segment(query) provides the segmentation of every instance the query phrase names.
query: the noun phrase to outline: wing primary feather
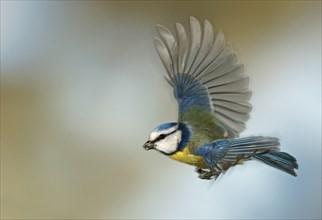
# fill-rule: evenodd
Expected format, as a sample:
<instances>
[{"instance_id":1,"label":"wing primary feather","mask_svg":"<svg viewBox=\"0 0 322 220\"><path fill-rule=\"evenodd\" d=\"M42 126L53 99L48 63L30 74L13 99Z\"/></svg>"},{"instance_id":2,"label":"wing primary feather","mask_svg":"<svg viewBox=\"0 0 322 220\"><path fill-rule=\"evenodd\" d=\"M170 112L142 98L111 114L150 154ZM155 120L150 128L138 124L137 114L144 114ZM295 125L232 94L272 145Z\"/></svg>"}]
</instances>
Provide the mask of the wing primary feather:
<instances>
[{"instance_id":1,"label":"wing primary feather","mask_svg":"<svg viewBox=\"0 0 322 220\"><path fill-rule=\"evenodd\" d=\"M190 22L191 40L190 38L191 43L190 46L190 50L188 58L184 71L186 73L190 73L191 68L195 60L200 48L201 40L202 35L201 28L199 21L195 18L194 17L190 17Z\"/></svg>"},{"instance_id":2,"label":"wing primary feather","mask_svg":"<svg viewBox=\"0 0 322 220\"><path fill-rule=\"evenodd\" d=\"M210 85L208 88L209 91L212 95L212 93L223 92L241 92L247 90L249 82L249 78L247 77L245 77L236 81L224 84L218 85Z\"/></svg>"},{"instance_id":3,"label":"wing primary feather","mask_svg":"<svg viewBox=\"0 0 322 220\"><path fill-rule=\"evenodd\" d=\"M202 73L197 76L197 79L200 80L209 74L211 74L227 60L231 54L235 53L234 52L230 43L228 43L227 45L226 43L224 50L222 50L222 51L217 58L213 60L202 72Z\"/></svg>"},{"instance_id":4,"label":"wing primary feather","mask_svg":"<svg viewBox=\"0 0 322 220\"><path fill-rule=\"evenodd\" d=\"M252 110L252 106L250 104L246 103L239 103L226 101L218 100L214 102L214 107L216 108L217 106L241 113L248 113Z\"/></svg>"},{"instance_id":5,"label":"wing primary feather","mask_svg":"<svg viewBox=\"0 0 322 220\"><path fill-rule=\"evenodd\" d=\"M195 70L200 66L202 62L210 51L211 50L214 39L214 36L212 24L207 20L205 20L204 23L203 35L200 48L192 67L190 71L191 75L193 75L195 74Z\"/></svg>"},{"instance_id":6,"label":"wing primary feather","mask_svg":"<svg viewBox=\"0 0 322 220\"><path fill-rule=\"evenodd\" d=\"M244 65L240 64L238 64L233 66L223 74L219 76L215 75L214 77L203 78L203 80L200 80L204 83L203 84L207 85L211 82L213 81L217 83L218 84L224 84L221 82L230 81L235 81L244 77Z\"/></svg>"},{"instance_id":7,"label":"wing primary feather","mask_svg":"<svg viewBox=\"0 0 322 220\"><path fill-rule=\"evenodd\" d=\"M241 113L234 111L228 110L224 108L217 106L216 105L215 112L217 112L226 116L235 121L240 123L244 123L246 121L250 118L250 115L247 113Z\"/></svg>"},{"instance_id":8,"label":"wing primary feather","mask_svg":"<svg viewBox=\"0 0 322 220\"><path fill-rule=\"evenodd\" d=\"M163 25L157 24L156 26L157 30L165 43L166 43L167 46L170 50L176 46L176 41L174 37L170 31L165 27Z\"/></svg>"},{"instance_id":9,"label":"wing primary feather","mask_svg":"<svg viewBox=\"0 0 322 220\"><path fill-rule=\"evenodd\" d=\"M217 58L224 49L225 47L225 39L222 30L219 30L216 35L215 39L212 45L212 47L210 51L203 61L201 65L199 66L195 72L195 74L196 78L205 71L210 64Z\"/></svg>"},{"instance_id":10,"label":"wing primary feather","mask_svg":"<svg viewBox=\"0 0 322 220\"><path fill-rule=\"evenodd\" d=\"M172 66L174 73L178 72L177 62L178 54L178 49L177 42L175 38L171 32L167 28L163 26L158 24L157 26L156 24L157 31L158 31L166 46L170 55L172 61Z\"/></svg>"},{"instance_id":11,"label":"wing primary feather","mask_svg":"<svg viewBox=\"0 0 322 220\"><path fill-rule=\"evenodd\" d=\"M159 39L155 37L154 42L155 46L163 64L165 67L167 71L169 78L172 79L172 77L174 74L172 62L172 60L168 50L167 49L164 43Z\"/></svg>"},{"instance_id":12,"label":"wing primary feather","mask_svg":"<svg viewBox=\"0 0 322 220\"><path fill-rule=\"evenodd\" d=\"M172 81L167 77L169 76L164 76L165 79L172 87L173 85Z\"/></svg>"},{"instance_id":13,"label":"wing primary feather","mask_svg":"<svg viewBox=\"0 0 322 220\"><path fill-rule=\"evenodd\" d=\"M224 111L229 111L234 112L240 114L247 114L248 116L249 117L250 117L249 113L250 109L246 108L243 108L239 106L241 105L236 105L239 107L235 108L231 108L226 106L228 105L224 106L216 104L214 104L215 109L218 109L218 112L221 108Z\"/></svg>"},{"instance_id":14,"label":"wing primary feather","mask_svg":"<svg viewBox=\"0 0 322 220\"><path fill-rule=\"evenodd\" d=\"M212 100L219 100L235 102L248 102L251 96L251 92L250 90L246 90L242 92L219 92L212 94L217 96L214 97L212 96Z\"/></svg>"},{"instance_id":15,"label":"wing primary feather","mask_svg":"<svg viewBox=\"0 0 322 220\"><path fill-rule=\"evenodd\" d=\"M185 68L187 58L188 54L188 44L187 35L185 30L182 24L178 23L176 23L176 27L178 43L178 48L179 46L178 53L178 65L177 63L179 73L183 73Z\"/></svg>"},{"instance_id":16,"label":"wing primary feather","mask_svg":"<svg viewBox=\"0 0 322 220\"><path fill-rule=\"evenodd\" d=\"M228 73L233 71L237 66L238 68L238 58L236 53L232 53L234 54L229 55L225 61L218 66L214 68L211 72L205 75L201 78L199 79L205 84L209 81L216 79ZM204 82L205 81L207 82Z\"/></svg>"},{"instance_id":17,"label":"wing primary feather","mask_svg":"<svg viewBox=\"0 0 322 220\"><path fill-rule=\"evenodd\" d=\"M226 125L233 131L238 134L238 133L243 131L244 129L245 131L245 124L240 122L236 121L233 119L219 112L215 112L217 113L216 117L220 120L224 122L225 122Z\"/></svg>"}]
</instances>

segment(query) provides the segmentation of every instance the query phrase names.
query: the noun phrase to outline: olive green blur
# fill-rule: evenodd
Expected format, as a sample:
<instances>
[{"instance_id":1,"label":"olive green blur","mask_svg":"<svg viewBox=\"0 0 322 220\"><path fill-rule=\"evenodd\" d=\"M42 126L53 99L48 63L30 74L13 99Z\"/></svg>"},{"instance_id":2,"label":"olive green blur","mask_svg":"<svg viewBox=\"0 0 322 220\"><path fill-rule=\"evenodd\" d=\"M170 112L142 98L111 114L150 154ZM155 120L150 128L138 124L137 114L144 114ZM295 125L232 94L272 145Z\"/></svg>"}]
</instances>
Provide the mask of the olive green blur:
<instances>
[{"instance_id":1,"label":"olive green blur","mask_svg":"<svg viewBox=\"0 0 322 220\"><path fill-rule=\"evenodd\" d=\"M193 146L193 148L212 142L213 140L222 139L226 137L225 134L226 130L222 127L219 124L216 120L213 113L206 109L203 109L199 107L192 107L187 110L181 115L179 115L179 121L182 122L187 122L191 127L191 129L196 129L192 132L194 133L193 138L190 143L189 146ZM193 153L195 149L191 149Z\"/></svg>"}]
</instances>

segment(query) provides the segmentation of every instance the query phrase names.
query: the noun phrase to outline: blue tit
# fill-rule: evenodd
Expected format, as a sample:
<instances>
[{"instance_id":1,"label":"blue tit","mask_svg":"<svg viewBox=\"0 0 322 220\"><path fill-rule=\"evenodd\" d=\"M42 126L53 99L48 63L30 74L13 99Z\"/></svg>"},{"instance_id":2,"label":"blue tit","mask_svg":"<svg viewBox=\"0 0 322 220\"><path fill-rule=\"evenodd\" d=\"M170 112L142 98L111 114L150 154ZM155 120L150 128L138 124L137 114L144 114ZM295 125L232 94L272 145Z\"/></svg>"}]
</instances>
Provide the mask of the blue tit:
<instances>
[{"instance_id":1,"label":"blue tit","mask_svg":"<svg viewBox=\"0 0 322 220\"><path fill-rule=\"evenodd\" d=\"M251 105L249 101L252 92L248 89L249 79L244 73L244 66L238 62L238 57L231 44L225 42L224 33L220 30L215 34L211 23L206 19L202 28L198 20L190 16L190 38L186 32L184 26L179 23L176 24L176 35L172 34L167 28L161 25L157 25L157 29L162 39L155 38L155 47L167 72L165 79L173 88L174 94L179 106L178 121L162 124L153 129L149 136L148 141L143 145L146 150L154 149L173 159L196 167L196 171L201 179L215 179L230 168L249 160L256 160L290 174L296 176L295 170L298 166L296 159L288 153L281 152L279 138L262 136L239 137L240 133L245 130L245 124L250 117Z\"/></svg>"}]
</instances>

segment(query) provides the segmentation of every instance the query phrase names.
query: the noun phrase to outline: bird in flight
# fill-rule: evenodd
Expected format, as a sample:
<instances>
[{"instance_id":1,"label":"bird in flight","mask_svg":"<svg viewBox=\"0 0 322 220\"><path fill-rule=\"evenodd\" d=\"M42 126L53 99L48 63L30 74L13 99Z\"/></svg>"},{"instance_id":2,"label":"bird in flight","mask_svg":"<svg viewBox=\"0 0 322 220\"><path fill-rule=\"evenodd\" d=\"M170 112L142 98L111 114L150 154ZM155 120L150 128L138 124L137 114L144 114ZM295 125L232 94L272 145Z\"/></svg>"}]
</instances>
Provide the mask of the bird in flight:
<instances>
[{"instance_id":1,"label":"bird in flight","mask_svg":"<svg viewBox=\"0 0 322 220\"><path fill-rule=\"evenodd\" d=\"M295 170L298 166L296 159L288 153L280 151L279 138L264 136L239 137L240 133L245 130L245 123L250 118L249 114L252 108L249 102L252 92L248 89L249 79L244 73L244 65L238 62L238 57L231 44L225 42L224 33L220 30L215 34L211 23L206 19L202 28L199 21L195 17L190 17L190 37L187 33L183 25L179 23L176 24L176 35L160 24L156 26L161 38L155 38L155 47L167 72L165 78L172 87L174 94L179 106L178 113L178 121L164 123L153 129L143 147L147 150L154 149L173 159L196 167L196 171L200 179L215 179L230 168L246 161L256 160L290 174L296 176Z\"/></svg>"}]
</instances>

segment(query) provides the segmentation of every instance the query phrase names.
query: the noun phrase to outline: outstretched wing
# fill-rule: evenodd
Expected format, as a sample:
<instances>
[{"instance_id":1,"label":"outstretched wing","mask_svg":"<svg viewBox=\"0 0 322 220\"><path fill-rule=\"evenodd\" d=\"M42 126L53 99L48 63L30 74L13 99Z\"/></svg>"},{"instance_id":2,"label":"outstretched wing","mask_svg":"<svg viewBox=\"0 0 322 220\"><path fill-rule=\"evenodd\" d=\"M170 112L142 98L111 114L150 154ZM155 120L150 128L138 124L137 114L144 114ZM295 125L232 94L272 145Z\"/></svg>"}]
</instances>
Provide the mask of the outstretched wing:
<instances>
[{"instance_id":1,"label":"outstretched wing","mask_svg":"<svg viewBox=\"0 0 322 220\"><path fill-rule=\"evenodd\" d=\"M251 93L248 89L249 78L244 75L244 66L238 63L238 58L230 43L225 43L224 34L219 30L215 35L211 23L207 20L204 21L204 25L203 32L199 21L195 18L190 16L190 39L188 39L185 29L180 23L176 23L176 36L171 33L167 28L161 25L157 25L157 29L162 39L155 38L155 46L160 57L168 73L165 78L173 88L175 97L179 105L179 114L182 114L192 107L199 107L214 113L214 115L221 126L228 130L231 136L238 136L245 128L245 123L249 118L249 112L252 110L249 101Z\"/></svg>"}]
</instances>

